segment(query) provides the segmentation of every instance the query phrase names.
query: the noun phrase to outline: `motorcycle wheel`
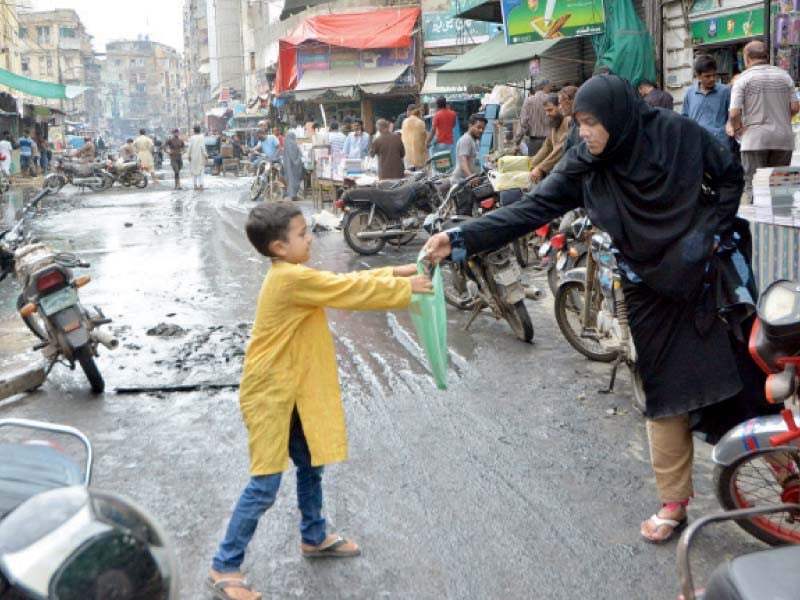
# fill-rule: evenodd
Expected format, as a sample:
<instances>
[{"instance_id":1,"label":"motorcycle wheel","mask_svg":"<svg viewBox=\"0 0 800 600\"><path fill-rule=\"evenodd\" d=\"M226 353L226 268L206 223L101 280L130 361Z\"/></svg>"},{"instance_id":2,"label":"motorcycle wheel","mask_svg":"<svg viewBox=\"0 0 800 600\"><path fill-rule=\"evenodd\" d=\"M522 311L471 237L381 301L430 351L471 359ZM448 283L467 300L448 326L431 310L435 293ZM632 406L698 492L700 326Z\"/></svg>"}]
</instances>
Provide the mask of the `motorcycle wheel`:
<instances>
[{"instance_id":1,"label":"motorcycle wheel","mask_svg":"<svg viewBox=\"0 0 800 600\"><path fill-rule=\"evenodd\" d=\"M120 178L120 183L125 187L130 187L132 184L132 180L126 177L121 179Z\"/></svg>"},{"instance_id":2,"label":"motorcycle wheel","mask_svg":"<svg viewBox=\"0 0 800 600\"><path fill-rule=\"evenodd\" d=\"M137 172L131 176L131 182L135 187L139 189L143 189L147 187L148 183L147 177L141 172Z\"/></svg>"},{"instance_id":3,"label":"motorcycle wheel","mask_svg":"<svg viewBox=\"0 0 800 600\"><path fill-rule=\"evenodd\" d=\"M531 262L529 239L528 234L512 242L513 250L517 261L520 267L527 267Z\"/></svg>"},{"instance_id":4,"label":"motorcycle wheel","mask_svg":"<svg viewBox=\"0 0 800 600\"><path fill-rule=\"evenodd\" d=\"M110 175L105 172L102 176L103 182L102 186L99 190L104 191L110 189L114 183L114 178Z\"/></svg>"},{"instance_id":5,"label":"motorcycle wheel","mask_svg":"<svg viewBox=\"0 0 800 600\"><path fill-rule=\"evenodd\" d=\"M103 378L98 369L91 351L91 346L87 344L76 350L74 354L75 358L80 365L90 384L91 389L94 394L101 394L104 390L105 384Z\"/></svg>"},{"instance_id":6,"label":"motorcycle wheel","mask_svg":"<svg viewBox=\"0 0 800 600\"><path fill-rule=\"evenodd\" d=\"M580 333L582 329L582 313L585 295L585 286L583 282L571 281L560 285L556 293L554 305L557 324L568 343L576 350L591 360L601 362L613 362L616 358L619 351L604 346L602 341L581 337Z\"/></svg>"},{"instance_id":7,"label":"motorcycle wheel","mask_svg":"<svg viewBox=\"0 0 800 600\"><path fill-rule=\"evenodd\" d=\"M266 182L263 169L260 165L251 183L250 190L250 201L257 201L266 188Z\"/></svg>"},{"instance_id":8,"label":"motorcycle wheel","mask_svg":"<svg viewBox=\"0 0 800 600\"><path fill-rule=\"evenodd\" d=\"M63 188L67 181L62 177L56 174L52 174L54 175L46 177L44 181L44 185L49 188L55 193L57 193Z\"/></svg>"},{"instance_id":9,"label":"motorcycle wheel","mask_svg":"<svg viewBox=\"0 0 800 600\"><path fill-rule=\"evenodd\" d=\"M358 233L364 231L374 231L384 229L387 223L383 214L376 210L374 213L371 225L367 225L369 221L370 214L370 210L362 209L357 209L348 213L343 224L343 231L345 240L349 247L356 252L363 255L370 255L375 254L384 248L387 239L360 240L357 236Z\"/></svg>"},{"instance_id":10,"label":"motorcycle wheel","mask_svg":"<svg viewBox=\"0 0 800 600\"><path fill-rule=\"evenodd\" d=\"M634 407L644 415L646 408L646 398L643 386L642 378L637 365L634 363L629 365L631 380L633 389Z\"/></svg>"},{"instance_id":11,"label":"motorcycle wheel","mask_svg":"<svg viewBox=\"0 0 800 600\"><path fill-rule=\"evenodd\" d=\"M498 303L504 318L510 325L515 336L523 342L530 343L534 336L534 329L528 312L523 300L518 301L512 305L498 299Z\"/></svg>"},{"instance_id":12,"label":"motorcycle wheel","mask_svg":"<svg viewBox=\"0 0 800 600\"><path fill-rule=\"evenodd\" d=\"M467 281L465 276L461 270L451 263L445 263L447 267L443 270L444 278L444 296L446 303L460 310L466 310L471 304L470 299L467 298Z\"/></svg>"},{"instance_id":13,"label":"motorcycle wheel","mask_svg":"<svg viewBox=\"0 0 800 600\"><path fill-rule=\"evenodd\" d=\"M28 328L36 337L43 341L49 340L46 328L38 312L26 317L21 317ZM25 303L25 302L21 294L17 299L17 310L19 311Z\"/></svg>"},{"instance_id":14,"label":"motorcycle wheel","mask_svg":"<svg viewBox=\"0 0 800 600\"><path fill-rule=\"evenodd\" d=\"M774 469L769 459L784 466L793 462L795 474L800 466L800 453L796 450L790 452L774 449L768 449L763 451L747 454L728 466L716 465L714 473L714 486L718 500L724 509L729 510L782 503L781 496L783 489L776 479ZM795 514L779 513L735 521L741 528L758 539L770 545L800 544L800 510Z\"/></svg>"},{"instance_id":15,"label":"motorcycle wheel","mask_svg":"<svg viewBox=\"0 0 800 600\"><path fill-rule=\"evenodd\" d=\"M560 273L555 263L554 263L548 267L547 278L549 287L554 297L557 293L560 282ZM574 266L576 267L585 267L587 259L585 253L579 257Z\"/></svg>"}]
</instances>

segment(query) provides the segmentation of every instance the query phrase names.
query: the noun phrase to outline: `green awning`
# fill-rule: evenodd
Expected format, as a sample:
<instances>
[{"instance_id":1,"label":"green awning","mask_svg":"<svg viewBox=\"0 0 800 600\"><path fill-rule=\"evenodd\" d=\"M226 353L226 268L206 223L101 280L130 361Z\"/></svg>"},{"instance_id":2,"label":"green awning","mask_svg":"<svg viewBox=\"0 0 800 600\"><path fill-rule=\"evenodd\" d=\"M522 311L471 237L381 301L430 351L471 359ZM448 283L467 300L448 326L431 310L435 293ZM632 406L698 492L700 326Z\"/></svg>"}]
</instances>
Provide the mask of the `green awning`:
<instances>
[{"instance_id":1,"label":"green awning","mask_svg":"<svg viewBox=\"0 0 800 600\"><path fill-rule=\"evenodd\" d=\"M30 79L0 68L0 84L8 87L36 97L52 99L71 99L76 97L91 88L80 86L63 85L56 83Z\"/></svg>"},{"instance_id":2,"label":"green awning","mask_svg":"<svg viewBox=\"0 0 800 600\"><path fill-rule=\"evenodd\" d=\"M545 40L506 46L504 35L495 35L492 39L479 45L438 69L435 73L437 86L447 87L458 86L489 86L524 80L529 77L529 60L541 55L560 40Z\"/></svg>"}]
</instances>

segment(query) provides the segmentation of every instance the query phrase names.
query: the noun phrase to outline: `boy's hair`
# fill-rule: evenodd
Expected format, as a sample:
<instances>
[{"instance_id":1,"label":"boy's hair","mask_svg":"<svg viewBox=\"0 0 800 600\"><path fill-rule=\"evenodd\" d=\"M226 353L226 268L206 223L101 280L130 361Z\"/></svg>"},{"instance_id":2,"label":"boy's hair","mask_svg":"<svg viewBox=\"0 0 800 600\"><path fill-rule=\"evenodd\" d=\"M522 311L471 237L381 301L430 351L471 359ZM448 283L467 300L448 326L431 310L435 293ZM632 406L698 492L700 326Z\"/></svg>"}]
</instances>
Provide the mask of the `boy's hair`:
<instances>
[{"instance_id":1,"label":"boy's hair","mask_svg":"<svg viewBox=\"0 0 800 600\"><path fill-rule=\"evenodd\" d=\"M302 215L302 212L292 201L283 201L267 202L261 203L250 211L245 227L246 234L250 242L260 254L270 257L269 246L272 241L286 241L290 222L295 216Z\"/></svg>"},{"instance_id":2,"label":"boy's hair","mask_svg":"<svg viewBox=\"0 0 800 600\"><path fill-rule=\"evenodd\" d=\"M694 72L697 74L702 74L717 71L717 62L712 56L708 55L699 55L695 61L694 66Z\"/></svg>"}]
</instances>

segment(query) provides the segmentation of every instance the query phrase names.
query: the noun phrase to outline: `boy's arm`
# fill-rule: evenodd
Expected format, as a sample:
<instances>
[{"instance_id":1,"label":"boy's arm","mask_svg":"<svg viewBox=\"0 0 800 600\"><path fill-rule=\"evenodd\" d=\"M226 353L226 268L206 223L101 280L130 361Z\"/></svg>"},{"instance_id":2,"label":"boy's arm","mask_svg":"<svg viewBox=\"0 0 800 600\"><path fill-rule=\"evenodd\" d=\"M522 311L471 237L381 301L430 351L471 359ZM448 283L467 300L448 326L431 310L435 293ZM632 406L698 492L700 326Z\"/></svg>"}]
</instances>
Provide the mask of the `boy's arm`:
<instances>
[{"instance_id":1,"label":"boy's arm","mask_svg":"<svg viewBox=\"0 0 800 600\"><path fill-rule=\"evenodd\" d=\"M393 277L393 266L381 269L343 274L336 274L308 268L298 269L289 288L292 300L298 304L309 306L318 306L354 310L379 310L405 307L409 305L412 293L410 281L405 277Z\"/></svg>"}]
</instances>

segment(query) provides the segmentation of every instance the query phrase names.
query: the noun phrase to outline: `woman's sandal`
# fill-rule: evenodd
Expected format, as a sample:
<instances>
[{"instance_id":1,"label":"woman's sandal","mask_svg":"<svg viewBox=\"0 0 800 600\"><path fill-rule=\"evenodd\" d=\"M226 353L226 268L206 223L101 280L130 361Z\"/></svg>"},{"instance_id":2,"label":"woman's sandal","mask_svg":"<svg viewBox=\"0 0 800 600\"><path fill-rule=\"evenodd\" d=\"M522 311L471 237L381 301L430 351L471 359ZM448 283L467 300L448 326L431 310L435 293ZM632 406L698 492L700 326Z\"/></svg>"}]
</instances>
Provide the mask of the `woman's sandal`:
<instances>
[{"instance_id":1,"label":"woman's sandal","mask_svg":"<svg viewBox=\"0 0 800 600\"><path fill-rule=\"evenodd\" d=\"M361 552L360 548L348 540L339 536L334 539L331 543L323 547L317 547L313 550L302 549L302 555L306 558L322 558L326 557L341 558L360 556ZM348 543L353 545L356 549L346 549L342 547Z\"/></svg>"},{"instance_id":2,"label":"woman's sandal","mask_svg":"<svg viewBox=\"0 0 800 600\"><path fill-rule=\"evenodd\" d=\"M243 578L223 578L215 581L212 577L208 577L206 581L206 587L211 594L214 600L233 600L233 597L226 590L230 588L244 589L249 591L253 591L252 586ZM261 600L263 596L259 593L255 593L254 600Z\"/></svg>"},{"instance_id":3,"label":"woman's sandal","mask_svg":"<svg viewBox=\"0 0 800 600\"><path fill-rule=\"evenodd\" d=\"M667 526L671 528L669 535L660 539L653 539L648 537L643 533L641 534L644 541L653 544L663 544L672 540L675 536L680 534L681 530L686 526L688 522L687 516L680 520L668 519L662 518L655 514L647 520L654 525L656 534L661 526Z\"/></svg>"}]
</instances>

